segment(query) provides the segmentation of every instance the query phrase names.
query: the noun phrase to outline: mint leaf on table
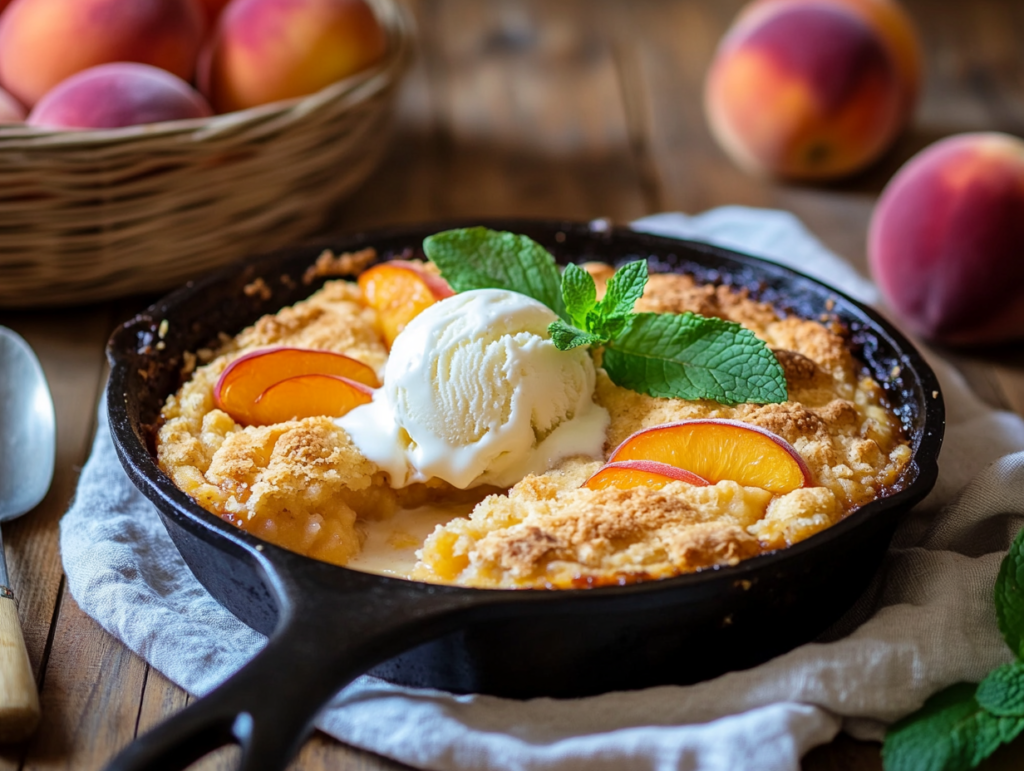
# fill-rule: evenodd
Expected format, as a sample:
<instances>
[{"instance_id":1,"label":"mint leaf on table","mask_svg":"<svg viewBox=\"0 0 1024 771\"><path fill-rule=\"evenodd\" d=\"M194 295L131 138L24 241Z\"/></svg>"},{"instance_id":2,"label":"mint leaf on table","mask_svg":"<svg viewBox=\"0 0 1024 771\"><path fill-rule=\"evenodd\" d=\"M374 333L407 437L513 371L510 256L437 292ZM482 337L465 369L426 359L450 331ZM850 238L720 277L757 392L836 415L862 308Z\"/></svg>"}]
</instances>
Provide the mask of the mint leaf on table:
<instances>
[{"instance_id":1,"label":"mint leaf on table","mask_svg":"<svg viewBox=\"0 0 1024 771\"><path fill-rule=\"evenodd\" d=\"M978 686L975 698L981 707L996 716L1024 718L1024 663L1017 661L992 670Z\"/></svg>"},{"instance_id":2,"label":"mint leaf on table","mask_svg":"<svg viewBox=\"0 0 1024 771\"><path fill-rule=\"evenodd\" d=\"M967 683L960 683L947 688L928 699L919 711L890 726L881 752L884 771L957 771L970 768L970 751L961 734L964 726L972 724L981 709L974 698L975 685Z\"/></svg>"},{"instance_id":3,"label":"mint leaf on table","mask_svg":"<svg viewBox=\"0 0 1024 771\"><path fill-rule=\"evenodd\" d=\"M442 276L456 292L488 288L504 289L529 296L546 305L562 318L567 318L562 298L561 277L555 260L545 248L527 236L480 227L443 231L426 238L423 245L425 254L440 270Z\"/></svg>"},{"instance_id":4,"label":"mint leaf on table","mask_svg":"<svg viewBox=\"0 0 1024 771\"><path fill-rule=\"evenodd\" d=\"M781 402L788 398L784 371L773 353L751 332L737 323L686 312L682 314L635 314L626 330L605 348L602 364L615 385L658 397L690 399L713 399L724 404Z\"/></svg>"},{"instance_id":5,"label":"mint leaf on table","mask_svg":"<svg viewBox=\"0 0 1024 771\"><path fill-rule=\"evenodd\" d=\"M1024 531L1020 532L1015 539L1001 565L995 584L995 603L998 625L1007 644L1018 659L1024 659Z\"/></svg>"},{"instance_id":6,"label":"mint leaf on table","mask_svg":"<svg viewBox=\"0 0 1024 771\"><path fill-rule=\"evenodd\" d=\"M977 686L966 684L954 685L931 697L920 710L895 724L888 731L882 753L884 771L964 771L975 767L1002 745L1013 740L1024 731L1024 662L1018 661L995 669ZM1019 659L1024 659L1024 593L1020 590L1024 582L1024 531L1020 531L1001 565L995 588L995 602L999 626L1008 645Z\"/></svg>"},{"instance_id":7,"label":"mint leaf on table","mask_svg":"<svg viewBox=\"0 0 1024 771\"><path fill-rule=\"evenodd\" d=\"M960 683L947 688L931 697L919 711L890 727L882 749L883 768L887 771L966 771L974 767L1001 745L1013 740L1024 728L1024 719L1013 717L997 717L982 708L974 697L976 686L968 683Z\"/></svg>"}]
</instances>

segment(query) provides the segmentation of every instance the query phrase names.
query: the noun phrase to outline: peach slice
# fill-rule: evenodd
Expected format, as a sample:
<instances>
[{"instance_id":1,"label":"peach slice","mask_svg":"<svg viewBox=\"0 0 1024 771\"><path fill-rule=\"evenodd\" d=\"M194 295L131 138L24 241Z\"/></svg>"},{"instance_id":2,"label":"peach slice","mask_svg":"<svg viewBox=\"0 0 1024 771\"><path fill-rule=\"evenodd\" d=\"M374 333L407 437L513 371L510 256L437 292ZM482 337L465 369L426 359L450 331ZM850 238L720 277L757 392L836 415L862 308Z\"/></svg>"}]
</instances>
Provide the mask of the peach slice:
<instances>
[{"instance_id":1,"label":"peach slice","mask_svg":"<svg viewBox=\"0 0 1024 771\"><path fill-rule=\"evenodd\" d=\"M583 487L595 490L614 488L623 490L638 487L647 487L653 489L660 489L673 481L683 481L695 486L709 486L708 481L684 469L655 461L641 460L633 460L610 463L606 464L584 483Z\"/></svg>"},{"instance_id":2,"label":"peach slice","mask_svg":"<svg viewBox=\"0 0 1024 771\"><path fill-rule=\"evenodd\" d=\"M272 386L287 379L307 375L329 375L342 377L371 388L379 387L379 382L373 369L365 364L345 355L328 351L281 347L260 350L244 355L233 361L222 373L214 388L214 396L217 406L238 422L246 424L252 423L250 412L258 399Z\"/></svg>"},{"instance_id":3,"label":"peach slice","mask_svg":"<svg viewBox=\"0 0 1024 771\"><path fill-rule=\"evenodd\" d=\"M369 306L378 312L385 341L389 348L397 336L413 318L437 301L454 295L453 291L445 280L428 272L418 263L401 260L392 260L369 268L359 276L358 283Z\"/></svg>"},{"instance_id":4,"label":"peach slice","mask_svg":"<svg viewBox=\"0 0 1024 771\"><path fill-rule=\"evenodd\" d=\"M655 426L638 432L627 438L612 454L608 461L652 460L685 469L714 484L723 480L731 480L745 486L758 487L777 494L785 494L798 488L813 485L813 478L806 464L793 447L779 436L762 428L732 420L714 419L699 419Z\"/></svg>"},{"instance_id":5,"label":"peach slice","mask_svg":"<svg viewBox=\"0 0 1024 771\"><path fill-rule=\"evenodd\" d=\"M249 425L268 425L315 416L340 417L357 406L369 403L372 399L373 389L363 384L341 376L318 374L308 374L288 378L272 385L262 392L248 411Z\"/></svg>"}]
</instances>

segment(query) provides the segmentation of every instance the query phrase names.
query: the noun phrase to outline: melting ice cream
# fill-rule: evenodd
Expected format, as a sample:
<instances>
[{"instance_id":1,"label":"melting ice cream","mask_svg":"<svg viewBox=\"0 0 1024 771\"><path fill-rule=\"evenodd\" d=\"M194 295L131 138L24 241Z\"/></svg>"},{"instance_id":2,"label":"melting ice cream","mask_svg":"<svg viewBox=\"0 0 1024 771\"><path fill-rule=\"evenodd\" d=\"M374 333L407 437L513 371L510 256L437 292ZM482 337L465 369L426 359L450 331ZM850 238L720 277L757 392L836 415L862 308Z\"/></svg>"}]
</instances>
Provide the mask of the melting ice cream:
<instances>
[{"instance_id":1,"label":"melting ice cream","mask_svg":"<svg viewBox=\"0 0 1024 771\"><path fill-rule=\"evenodd\" d=\"M601 456L609 419L607 411L594 403L595 369L586 348L560 352L549 338L547 327L557 316L543 304L524 295L504 290L485 289L461 293L432 305L415 318L396 339L384 371L383 382L372 403L355 409L338 420L364 455L389 473L395 488L436 476L461 489L486 483L507 488L527 474L543 472L559 459L573 455Z\"/></svg>"}]
</instances>

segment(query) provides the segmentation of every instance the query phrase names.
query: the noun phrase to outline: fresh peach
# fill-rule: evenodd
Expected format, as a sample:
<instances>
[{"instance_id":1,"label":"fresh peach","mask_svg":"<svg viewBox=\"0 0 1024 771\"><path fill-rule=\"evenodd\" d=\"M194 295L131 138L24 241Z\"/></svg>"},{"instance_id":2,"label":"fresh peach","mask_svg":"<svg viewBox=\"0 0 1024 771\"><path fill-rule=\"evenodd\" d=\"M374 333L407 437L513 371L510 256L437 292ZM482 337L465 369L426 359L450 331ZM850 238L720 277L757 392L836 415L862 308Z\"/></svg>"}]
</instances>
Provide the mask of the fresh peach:
<instances>
[{"instance_id":1,"label":"fresh peach","mask_svg":"<svg viewBox=\"0 0 1024 771\"><path fill-rule=\"evenodd\" d=\"M650 460L684 469L713 484L723 480L731 480L745 486L758 487L780 495L813 484L813 478L805 462L792 446L778 435L759 427L733 420L700 419L660 425L639 431L622 442L609 458L609 462Z\"/></svg>"},{"instance_id":2,"label":"fresh peach","mask_svg":"<svg viewBox=\"0 0 1024 771\"><path fill-rule=\"evenodd\" d=\"M658 462L645 460L634 460L609 463L600 469L584 483L584 487L594 490L609 489L629 489L640 487L659 489L674 481L683 481L695 486L709 486L708 481L684 469Z\"/></svg>"},{"instance_id":3,"label":"fresh peach","mask_svg":"<svg viewBox=\"0 0 1024 771\"><path fill-rule=\"evenodd\" d=\"M389 348L397 336L413 318L435 302L451 296L455 293L444 279L425 270L421 264L402 260L394 260L373 266L359 275L358 282L367 304L378 312L385 342Z\"/></svg>"},{"instance_id":4,"label":"fresh peach","mask_svg":"<svg viewBox=\"0 0 1024 771\"><path fill-rule=\"evenodd\" d=\"M253 407L269 388L287 379L308 375L325 375L341 377L373 389L380 385L373 368L345 355L326 351L282 347L255 351L235 359L220 376L214 388L214 398L218 407L227 413L239 423L251 423Z\"/></svg>"},{"instance_id":5,"label":"fresh peach","mask_svg":"<svg viewBox=\"0 0 1024 771\"><path fill-rule=\"evenodd\" d=\"M0 84L30 108L49 90L73 74L96 65L113 62L139 62L162 68L188 81L192 79L196 59L204 34L204 21L197 0L14 0L0 18Z\"/></svg>"},{"instance_id":6,"label":"fresh peach","mask_svg":"<svg viewBox=\"0 0 1024 771\"><path fill-rule=\"evenodd\" d=\"M952 136L931 145L909 160L887 184L872 215L868 244L870 269L890 305L912 330L931 339L952 344L992 343L1024 337L1024 140L1000 133L975 133Z\"/></svg>"},{"instance_id":7,"label":"fresh peach","mask_svg":"<svg viewBox=\"0 0 1024 771\"><path fill-rule=\"evenodd\" d=\"M828 3L844 7L863 18L878 34L895 64L904 93L902 103L908 118L916 105L920 89L923 69L923 55L915 25L905 9L895 0L812 0L817 2ZM774 12L773 8L786 4L794 5L807 4L810 0L755 0L742 10L735 24L756 24L758 19Z\"/></svg>"},{"instance_id":8,"label":"fresh peach","mask_svg":"<svg viewBox=\"0 0 1024 771\"><path fill-rule=\"evenodd\" d=\"M6 91L0 88L0 124L20 123L25 121L26 114L24 107L11 95Z\"/></svg>"},{"instance_id":9,"label":"fresh peach","mask_svg":"<svg viewBox=\"0 0 1024 771\"><path fill-rule=\"evenodd\" d=\"M233 0L221 15L216 30L203 55L199 75L199 86L218 111L225 112L311 94L374 63L384 55L387 47L386 35L370 6L363 0Z\"/></svg>"},{"instance_id":10,"label":"fresh peach","mask_svg":"<svg viewBox=\"0 0 1024 771\"><path fill-rule=\"evenodd\" d=\"M364 384L344 377L320 374L308 374L285 379L265 389L248 409L245 422L250 425L268 425L315 416L341 417L357 406L369 403L372 399L373 389Z\"/></svg>"},{"instance_id":11,"label":"fresh peach","mask_svg":"<svg viewBox=\"0 0 1024 771\"><path fill-rule=\"evenodd\" d=\"M214 29L218 18L230 0L199 0L199 3L204 13L207 23L208 29Z\"/></svg>"},{"instance_id":12,"label":"fresh peach","mask_svg":"<svg viewBox=\"0 0 1024 771\"><path fill-rule=\"evenodd\" d=\"M134 63L111 63L90 68L73 75L48 92L34 107L27 120L28 125L47 128L112 128L168 121L208 117L213 114L205 99L183 80L161 69L147 65Z\"/></svg>"},{"instance_id":13,"label":"fresh peach","mask_svg":"<svg viewBox=\"0 0 1024 771\"><path fill-rule=\"evenodd\" d=\"M802 179L826 179L845 175L861 169L879 156L895 138L909 114L907 103L910 93L886 39L866 17L838 0L795 0L791 2L769 2L734 25L719 45L705 84L705 105L711 131L721 146L739 165L753 172Z\"/></svg>"}]
</instances>

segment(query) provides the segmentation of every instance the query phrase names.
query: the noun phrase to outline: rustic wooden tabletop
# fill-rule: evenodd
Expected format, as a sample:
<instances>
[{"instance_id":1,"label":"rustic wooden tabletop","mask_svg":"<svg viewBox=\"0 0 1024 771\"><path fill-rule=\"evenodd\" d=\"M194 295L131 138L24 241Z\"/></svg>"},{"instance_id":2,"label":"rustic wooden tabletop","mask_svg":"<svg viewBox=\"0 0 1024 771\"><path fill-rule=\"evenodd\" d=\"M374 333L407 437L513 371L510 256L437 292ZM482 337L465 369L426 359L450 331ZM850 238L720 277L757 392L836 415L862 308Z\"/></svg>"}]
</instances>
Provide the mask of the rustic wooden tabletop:
<instances>
[{"instance_id":1,"label":"rustic wooden tabletop","mask_svg":"<svg viewBox=\"0 0 1024 771\"><path fill-rule=\"evenodd\" d=\"M776 207L793 210L830 248L864 270L866 228L878 192L900 163L928 143L951 133L992 128L1024 136L1024 3L1016 0L905 0L926 45L926 82L913 129L870 171L839 185L791 186L755 179L734 168L713 142L703 120L701 84L715 44L742 3L736 0L420 0L412 3L419 22L420 54L402 95L392 152L372 179L338 211L331 230L361 229L387 223L492 215L535 216L586 219L602 216L621 222L664 209L695 212L726 203ZM105 377L104 343L111 330L152 298L130 300L56 311L0 312L0 323L19 331L37 351L53 389L58 425L57 470L51 492L33 513L4 527L4 538L30 657L41 689L43 719L35 738L23 745L0 748L0 769L98 769L123 745L187 703L190 698L84 615L67 591L58 550L58 521L70 501L95 428L95 409ZM984 399L1024 414L1024 350L1017 347L955 358ZM391 769L399 766L317 735L291 767L298 769ZM878 746L842 737L806 757L804 769L860 771L880 768ZM1024 767L1024 743L1017 741L982 767L990 770ZM197 769L232 768L232 748L205 759Z\"/></svg>"}]
</instances>

